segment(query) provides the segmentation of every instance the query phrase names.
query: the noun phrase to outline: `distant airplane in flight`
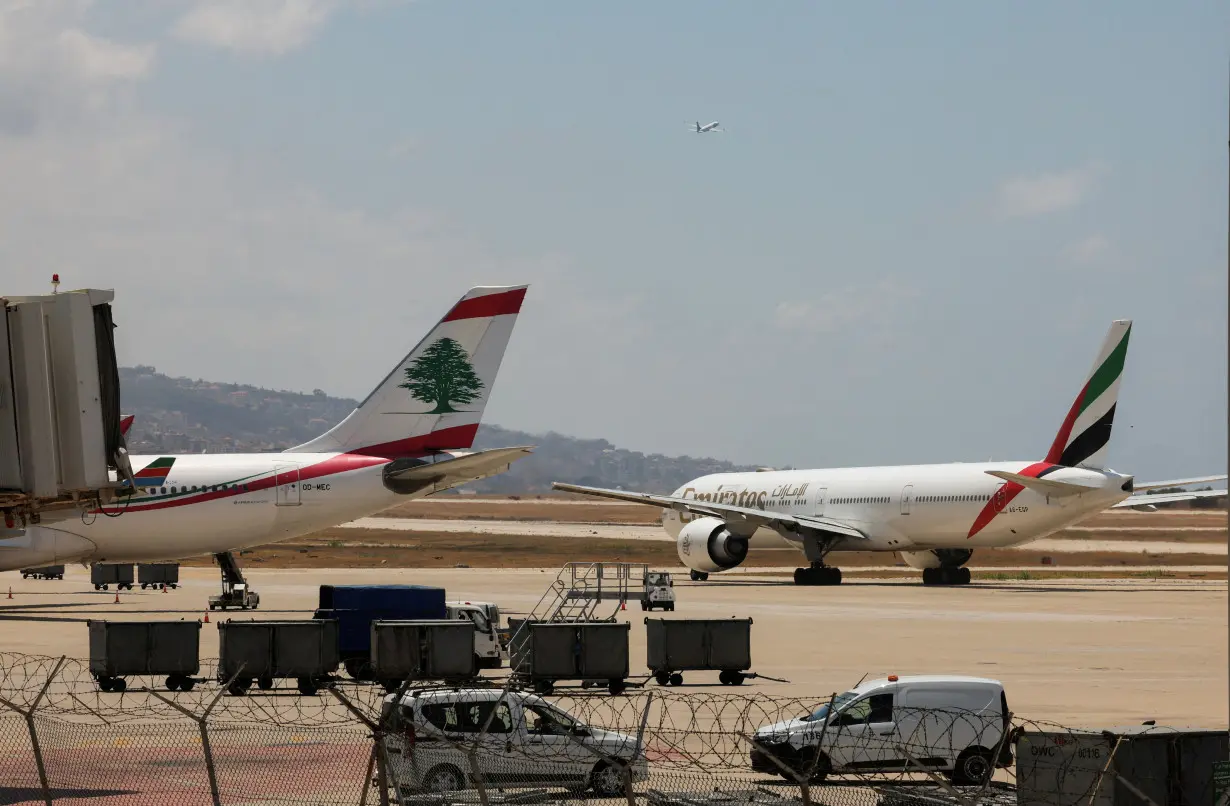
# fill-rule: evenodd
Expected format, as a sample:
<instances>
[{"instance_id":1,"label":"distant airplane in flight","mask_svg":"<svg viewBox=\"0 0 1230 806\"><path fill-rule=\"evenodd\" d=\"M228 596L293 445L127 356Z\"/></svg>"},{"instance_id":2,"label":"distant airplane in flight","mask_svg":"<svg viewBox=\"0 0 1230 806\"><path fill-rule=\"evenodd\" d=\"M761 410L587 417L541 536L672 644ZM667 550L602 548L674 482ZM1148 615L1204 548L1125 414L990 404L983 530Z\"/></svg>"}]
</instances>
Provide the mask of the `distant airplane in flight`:
<instances>
[{"instance_id":1,"label":"distant airplane in flight","mask_svg":"<svg viewBox=\"0 0 1230 806\"><path fill-rule=\"evenodd\" d=\"M721 132L725 130L719 128L719 122L715 121L702 125L698 121L694 123L694 133L700 133Z\"/></svg>"}]
</instances>

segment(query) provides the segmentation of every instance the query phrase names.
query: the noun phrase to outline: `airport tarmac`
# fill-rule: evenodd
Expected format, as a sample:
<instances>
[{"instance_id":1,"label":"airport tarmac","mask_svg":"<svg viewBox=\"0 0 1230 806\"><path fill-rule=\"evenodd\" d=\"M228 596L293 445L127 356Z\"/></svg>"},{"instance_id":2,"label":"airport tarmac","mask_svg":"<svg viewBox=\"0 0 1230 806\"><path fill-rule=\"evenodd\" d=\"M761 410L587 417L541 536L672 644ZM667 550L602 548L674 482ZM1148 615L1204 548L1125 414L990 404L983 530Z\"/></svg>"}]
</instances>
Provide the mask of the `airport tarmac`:
<instances>
[{"instance_id":1,"label":"airport tarmac","mask_svg":"<svg viewBox=\"0 0 1230 806\"><path fill-rule=\"evenodd\" d=\"M753 617L753 670L791 682L750 681L738 691L822 698L856 683L865 674L957 673L993 677L1005 681L1012 710L1022 717L1079 726L1121 725L1152 719L1167 725L1224 726L1227 713L1227 591L1226 581L1126 580L983 581L963 588L925 588L915 581L854 580L835 588L797 587L779 577L758 576L749 572L696 584L677 574L678 618ZM70 567L63 581L24 580L15 572L0 574L0 651L86 657L86 619L203 618L207 597L219 588L216 568L181 568L182 589L166 592L130 591L93 591L86 569ZM263 601L258 612L210 612L211 623L226 618L308 618L321 583L412 583L445 586L451 599L495 600L507 615L531 610L557 573L546 569L266 569L245 571ZM634 604L618 616L632 622L631 651L633 674L643 673L645 652L641 610ZM716 673L687 673L685 687L708 691L733 691L716 684ZM202 657L217 657L217 630L210 624L202 632Z\"/></svg>"}]
</instances>

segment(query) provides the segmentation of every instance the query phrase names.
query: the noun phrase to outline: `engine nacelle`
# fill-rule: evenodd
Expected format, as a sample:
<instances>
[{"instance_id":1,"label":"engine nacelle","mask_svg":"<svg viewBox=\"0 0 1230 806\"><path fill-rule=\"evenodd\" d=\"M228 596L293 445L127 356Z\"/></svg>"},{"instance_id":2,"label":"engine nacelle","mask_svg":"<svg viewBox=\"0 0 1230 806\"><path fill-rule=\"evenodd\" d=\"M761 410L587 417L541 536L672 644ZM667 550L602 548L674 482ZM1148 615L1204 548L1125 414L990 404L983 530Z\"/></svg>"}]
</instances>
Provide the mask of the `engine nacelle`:
<instances>
[{"instance_id":1,"label":"engine nacelle","mask_svg":"<svg viewBox=\"0 0 1230 806\"><path fill-rule=\"evenodd\" d=\"M954 549L950 548L924 551L908 552L900 552L903 559L910 567L917 569L924 569L944 567L957 568L967 563L973 553L973 549Z\"/></svg>"},{"instance_id":2,"label":"engine nacelle","mask_svg":"<svg viewBox=\"0 0 1230 806\"><path fill-rule=\"evenodd\" d=\"M682 563L693 571L708 573L728 570L741 564L748 554L748 538L733 534L722 519L711 517L702 517L683 526L677 538L677 551Z\"/></svg>"}]
</instances>

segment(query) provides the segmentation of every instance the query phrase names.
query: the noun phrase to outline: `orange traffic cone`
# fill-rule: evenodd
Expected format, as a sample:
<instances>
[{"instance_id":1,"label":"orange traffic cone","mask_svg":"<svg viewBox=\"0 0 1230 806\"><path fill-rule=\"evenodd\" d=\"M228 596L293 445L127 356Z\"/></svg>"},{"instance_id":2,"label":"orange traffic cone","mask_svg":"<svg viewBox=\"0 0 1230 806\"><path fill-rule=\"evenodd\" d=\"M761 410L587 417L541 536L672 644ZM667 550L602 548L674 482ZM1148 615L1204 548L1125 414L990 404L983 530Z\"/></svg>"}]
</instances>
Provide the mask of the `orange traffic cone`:
<instances>
[{"instance_id":1,"label":"orange traffic cone","mask_svg":"<svg viewBox=\"0 0 1230 806\"><path fill-rule=\"evenodd\" d=\"M8 591L8 595L7 598L9 599L13 599L13 596L11 586L10 586Z\"/></svg>"},{"instance_id":2,"label":"orange traffic cone","mask_svg":"<svg viewBox=\"0 0 1230 806\"><path fill-rule=\"evenodd\" d=\"M115 595L114 603L120 603L119 595L118 590Z\"/></svg>"},{"instance_id":3,"label":"orange traffic cone","mask_svg":"<svg viewBox=\"0 0 1230 806\"><path fill-rule=\"evenodd\" d=\"M165 593L167 592L167 587L164 582L161 587L162 587L162 592Z\"/></svg>"},{"instance_id":4,"label":"orange traffic cone","mask_svg":"<svg viewBox=\"0 0 1230 806\"><path fill-rule=\"evenodd\" d=\"M621 611L626 611L626 601L621 599Z\"/></svg>"},{"instance_id":5,"label":"orange traffic cone","mask_svg":"<svg viewBox=\"0 0 1230 806\"><path fill-rule=\"evenodd\" d=\"M204 616L203 623L209 623L210 621L208 614L208 612L206 612Z\"/></svg>"}]
</instances>

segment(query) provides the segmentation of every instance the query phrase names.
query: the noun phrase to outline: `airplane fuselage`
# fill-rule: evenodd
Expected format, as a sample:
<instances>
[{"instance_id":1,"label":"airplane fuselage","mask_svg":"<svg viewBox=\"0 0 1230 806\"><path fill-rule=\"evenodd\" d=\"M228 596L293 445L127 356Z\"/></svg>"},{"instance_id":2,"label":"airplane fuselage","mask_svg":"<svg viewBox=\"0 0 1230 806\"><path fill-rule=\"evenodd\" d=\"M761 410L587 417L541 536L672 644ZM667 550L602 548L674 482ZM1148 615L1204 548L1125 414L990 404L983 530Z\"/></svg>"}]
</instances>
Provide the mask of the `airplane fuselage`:
<instances>
[{"instance_id":1,"label":"airplane fuselage","mask_svg":"<svg viewBox=\"0 0 1230 806\"><path fill-rule=\"evenodd\" d=\"M430 487L418 494L398 494L384 486L382 474L390 459L358 454L332 453L272 453L264 454L201 454L176 456L167 476L139 478L134 492L101 509L23 529L0 530L0 570L68 562L112 562L174 560L202 554L234 550L291 538L381 511L399 502L431 493ZM133 467L145 467L161 457L133 456Z\"/></svg>"},{"instance_id":2,"label":"airplane fuselage","mask_svg":"<svg viewBox=\"0 0 1230 806\"><path fill-rule=\"evenodd\" d=\"M1022 473L1041 464L1030 462L997 462L774 471L708 475L685 484L673 495L783 513L829 517L862 531L867 540L845 539L833 545L834 550L918 551L947 548L968 549L1017 545L1055 533L1130 496L1132 477L1108 471L1055 467L1045 472L1045 479L1083 485L1090 491L1066 497L1049 496L987 474L988 470ZM761 527L749 538L750 548L800 544L793 535L786 537L771 528ZM685 523L700 516L667 509L663 525L674 539Z\"/></svg>"}]
</instances>

